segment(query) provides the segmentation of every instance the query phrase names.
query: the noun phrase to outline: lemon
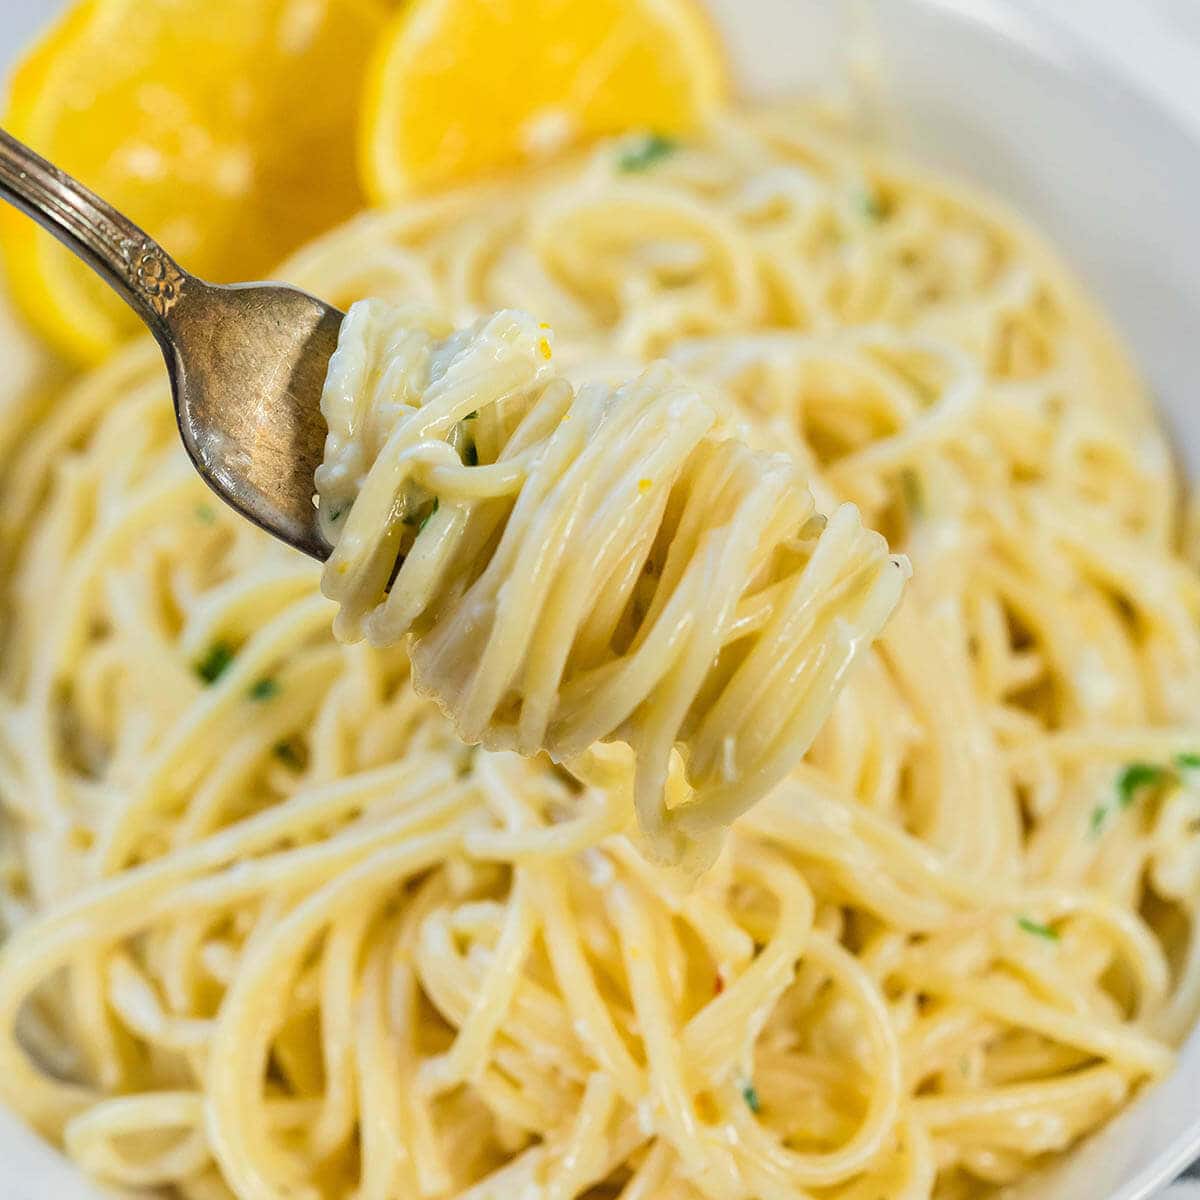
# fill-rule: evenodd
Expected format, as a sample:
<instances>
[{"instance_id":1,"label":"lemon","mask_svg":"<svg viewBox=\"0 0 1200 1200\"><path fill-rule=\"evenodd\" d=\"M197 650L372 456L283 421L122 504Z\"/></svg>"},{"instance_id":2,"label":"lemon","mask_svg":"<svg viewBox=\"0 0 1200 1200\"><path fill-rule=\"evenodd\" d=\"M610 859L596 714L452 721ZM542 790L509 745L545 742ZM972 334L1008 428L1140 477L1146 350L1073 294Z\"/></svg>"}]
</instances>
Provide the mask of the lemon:
<instances>
[{"instance_id":1,"label":"lemon","mask_svg":"<svg viewBox=\"0 0 1200 1200\"><path fill-rule=\"evenodd\" d=\"M354 150L362 78L387 14L378 0L132 0L83 0L36 45L14 75L4 124L9 131L89 186L146 229L186 268L217 283L262 277L299 244L356 211L363 203ZM0 245L14 299L29 321L61 350L80 361L96 361L137 328L136 318L106 286L25 217L7 210L0 215Z\"/></svg>"},{"instance_id":2,"label":"lemon","mask_svg":"<svg viewBox=\"0 0 1200 1200\"><path fill-rule=\"evenodd\" d=\"M592 137L635 129L676 136L693 128L725 97L726 75L718 45L703 11L691 0L414 0L394 15L373 60L364 97L361 148L364 181L373 200L382 203L544 157Z\"/></svg>"}]
</instances>

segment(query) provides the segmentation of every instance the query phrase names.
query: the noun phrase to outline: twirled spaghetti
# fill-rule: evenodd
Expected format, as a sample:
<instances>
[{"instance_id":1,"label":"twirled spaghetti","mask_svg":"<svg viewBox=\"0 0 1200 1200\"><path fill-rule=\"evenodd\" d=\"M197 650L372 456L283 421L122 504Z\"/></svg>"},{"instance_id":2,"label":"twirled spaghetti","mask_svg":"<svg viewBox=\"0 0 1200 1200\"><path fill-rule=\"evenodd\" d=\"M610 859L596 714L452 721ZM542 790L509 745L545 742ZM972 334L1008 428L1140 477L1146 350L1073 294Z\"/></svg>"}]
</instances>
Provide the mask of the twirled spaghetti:
<instances>
[{"instance_id":1,"label":"twirled spaghetti","mask_svg":"<svg viewBox=\"0 0 1200 1200\"><path fill-rule=\"evenodd\" d=\"M635 809L650 846L663 859L709 865L719 849L719 833L793 768L825 721L852 664L877 635L898 601L906 568L845 504L825 524L793 459L754 452L716 427L716 414L672 367L659 363L617 390L595 383L578 391L547 371L552 353L548 327L517 311L500 311L449 337L385 303L366 301L350 308L321 403L331 431L325 461L316 474L324 531L335 547L323 575L323 591L341 604L334 631L387 646L410 632L414 688L437 699L468 742L573 761L602 739L628 742L635 754ZM672 754L681 744L693 795L670 809L665 801Z\"/></svg>"},{"instance_id":2,"label":"twirled spaghetti","mask_svg":"<svg viewBox=\"0 0 1200 1200\"><path fill-rule=\"evenodd\" d=\"M44 406L32 403L5 430L0 526L6 626L0 723L3 913L11 932L0 956L0 1090L9 1103L107 1182L170 1186L193 1200L540 1195L637 1200L965 1197L1020 1177L1098 1125L1164 1071L1200 1000L1198 769L1200 762L1200 575L1177 550L1176 487L1163 439L1118 346L1054 258L1007 213L788 112L734 116L644 167L612 144L544 173L365 216L301 253L287 275L341 306L368 295L427 306L457 327L512 306L554 318L554 358L575 385L616 385L665 356L744 442L796 461L823 513L849 500L915 567L901 606L849 681L803 762L736 824L716 865L690 891L630 846L630 798L596 769L585 786L546 760L464 747L436 705L413 690L406 651L335 643L316 570L208 501L178 447L165 381L151 346L133 347Z\"/></svg>"}]
</instances>

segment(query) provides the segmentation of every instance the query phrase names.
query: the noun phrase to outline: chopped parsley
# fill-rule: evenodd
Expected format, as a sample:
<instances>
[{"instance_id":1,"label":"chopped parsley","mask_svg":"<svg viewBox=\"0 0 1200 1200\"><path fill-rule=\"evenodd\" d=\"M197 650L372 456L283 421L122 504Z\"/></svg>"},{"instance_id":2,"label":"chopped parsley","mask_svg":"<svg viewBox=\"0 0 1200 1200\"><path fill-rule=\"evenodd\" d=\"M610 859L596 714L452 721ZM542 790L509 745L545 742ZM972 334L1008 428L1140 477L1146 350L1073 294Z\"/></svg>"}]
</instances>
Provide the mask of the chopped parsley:
<instances>
[{"instance_id":1,"label":"chopped parsley","mask_svg":"<svg viewBox=\"0 0 1200 1200\"><path fill-rule=\"evenodd\" d=\"M281 689L277 679L265 677L257 680L248 691L250 698L256 701L265 701L277 695Z\"/></svg>"},{"instance_id":2,"label":"chopped parsley","mask_svg":"<svg viewBox=\"0 0 1200 1200\"><path fill-rule=\"evenodd\" d=\"M299 769L303 764L299 752L293 743L289 741L281 741L272 748L274 756L291 767Z\"/></svg>"},{"instance_id":3,"label":"chopped parsley","mask_svg":"<svg viewBox=\"0 0 1200 1200\"><path fill-rule=\"evenodd\" d=\"M761 1103L755 1087L752 1082L745 1082L741 1088L741 1093L744 1101L752 1113L757 1114L761 1111Z\"/></svg>"},{"instance_id":4,"label":"chopped parsley","mask_svg":"<svg viewBox=\"0 0 1200 1200\"><path fill-rule=\"evenodd\" d=\"M1200 753L1196 752L1185 752L1176 755L1174 762L1177 767L1182 770L1200 769Z\"/></svg>"},{"instance_id":5,"label":"chopped parsley","mask_svg":"<svg viewBox=\"0 0 1200 1200\"><path fill-rule=\"evenodd\" d=\"M345 512L345 507L339 507L332 510L329 514L329 518L330 522L336 522L341 519Z\"/></svg>"},{"instance_id":6,"label":"chopped parsley","mask_svg":"<svg viewBox=\"0 0 1200 1200\"><path fill-rule=\"evenodd\" d=\"M431 508L420 521L417 527L418 534L422 531L439 508L439 499L435 497Z\"/></svg>"},{"instance_id":7,"label":"chopped parsley","mask_svg":"<svg viewBox=\"0 0 1200 1200\"><path fill-rule=\"evenodd\" d=\"M1131 807L1143 790L1178 781L1177 773L1169 768L1158 764L1140 761L1127 764L1118 774L1115 782L1115 808L1124 809ZM1112 802L1097 805L1092 811L1090 819L1090 832L1094 837L1103 830L1114 807ZM1200 767L1200 755L1180 754L1174 760L1179 767L1186 767L1193 762Z\"/></svg>"},{"instance_id":8,"label":"chopped parsley","mask_svg":"<svg viewBox=\"0 0 1200 1200\"><path fill-rule=\"evenodd\" d=\"M1124 767L1118 776L1117 785L1117 796L1120 807L1126 808L1133 804L1138 792L1144 788L1161 784L1170 776L1170 772L1164 767L1154 764L1142 762L1135 762Z\"/></svg>"},{"instance_id":9,"label":"chopped parsley","mask_svg":"<svg viewBox=\"0 0 1200 1200\"><path fill-rule=\"evenodd\" d=\"M863 216L872 221L880 221L883 216L883 209L879 198L874 189L868 186L856 190L854 196L855 206Z\"/></svg>"},{"instance_id":10,"label":"chopped parsley","mask_svg":"<svg viewBox=\"0 0 1200 1200\"><path fill-rule=\"evenodd\" d=\"M418 517L417 512L420 510L409 509L402 518L402 524L416 529L417 533L422 531L430 519L439 510L439 499L434 497L432 505L422 516Z\"/></svg>"},{"instance_id":11,"label":"chopped parsley","mask_svg":"<svg viewBox=\"0 0 1200 1200\"><path fill-rule=\"evenodd\" d=\"M227 669L234 659L234 651L225 641L219 641L214 643L205 656L195 666L196 672L205 683L210 685L216 682Z\"/></svg>"},{"instance_id":12,"label":"chopped parsley","mask_svg":"<svg viewBox=\"0 0 1200 1200\"><path fill-rule=\"evenodd\" d=\"M657 162L675 152L679 145L674 139L655 133L648 133L622 150L617 159L617 166L621 171L629 173L645 171Z\"/></svg>"},{"instance_id":13,"label":"chopped parsley","mask_svg":"<svg viewBox=\"0 0 1200 1200\"><path fill-rule=\"evenodd\" d=\"M1017 925L1025 932L1048 941L1057 942L1060 936L1058 932L1049 925L1036 921L1025 915L1017 916Z\"/></svg>"},{"instance_id":14,"label":"chopped parsley","mask_svg":"<svg viewBox=\"0 0 1200 1200\"><path fill-rule=\"evenodd\" d=\"M209 504L201 503L195 507L194 512L196 519L205 524L214 524L217 519L217 514L213 507Z\"/></svg>"}]
</instances>

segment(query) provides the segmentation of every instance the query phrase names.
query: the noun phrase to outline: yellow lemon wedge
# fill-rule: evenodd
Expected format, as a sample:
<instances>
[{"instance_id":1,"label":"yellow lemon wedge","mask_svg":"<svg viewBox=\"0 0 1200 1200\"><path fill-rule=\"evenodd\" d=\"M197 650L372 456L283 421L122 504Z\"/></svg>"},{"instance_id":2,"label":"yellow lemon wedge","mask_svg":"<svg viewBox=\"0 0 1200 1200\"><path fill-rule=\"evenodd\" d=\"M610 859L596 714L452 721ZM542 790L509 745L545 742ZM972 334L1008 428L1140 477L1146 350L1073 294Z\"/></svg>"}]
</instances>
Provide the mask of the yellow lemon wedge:
<instances>
[{"instance_id":1,"label":"yellow lemon wedge","mask_svg":"<svg viewBox=\"0 0 1200 1200\"><path fill-rule=\"evenodd\" d=\"M82 0L33 48L13 77L4 124L14 135L84 182L159 239L184 267L217 283L262 278L295 247L363 206L354 146L363 75L387 16L379 0L135 0ZM0 215L0 244L13 297L29 321L58 348L78 361L96 361L137 328L136 318L106 286L27 218L6 209Z\"/></svg>"},{"instance_id":2,"label":"yellow lemon wedge","mask_svg":"<svg viewBox=\"0 0 1200 1200\"><path fill-rule=\"evenodd\" d=\"M662 136L684 134L724 99L726 74L719 46L700 5L690 0L413 0L394 15L372 62L363 106L361 144L364 181L373 201L381 203L542 158L596 136L643 129Z\"/></svg>"}]
</instances>

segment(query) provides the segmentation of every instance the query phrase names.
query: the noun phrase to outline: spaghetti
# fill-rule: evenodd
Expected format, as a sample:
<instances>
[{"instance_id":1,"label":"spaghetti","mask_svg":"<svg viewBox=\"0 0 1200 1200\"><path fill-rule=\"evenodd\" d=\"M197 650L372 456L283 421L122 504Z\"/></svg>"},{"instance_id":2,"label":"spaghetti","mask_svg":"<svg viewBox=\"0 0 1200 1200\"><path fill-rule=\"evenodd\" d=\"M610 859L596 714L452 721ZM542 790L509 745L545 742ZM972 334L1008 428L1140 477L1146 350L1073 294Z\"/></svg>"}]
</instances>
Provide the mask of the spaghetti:
<instances>
[{"instance_id":1,"label":"spaghetti","mask_svg":"<svg viewBox=\"0 0 1200 1200\"><path fill-rule=\"evenodd\" d=\"M325 462L316 474L325 534L336 545L322 577L324 594L341 604L334 632L388 646L412 630L413 687L436 698L465 740L530 756L547 749L557 760L576 760L598 741L621 739L635 751L635 812L650 847L661 859L711 865L722 830L788 773L812 743L854 661L879 632L899 598L907 564L889 557L882 537L863 529L853 505L842 505L825 526L794 461L755 452L715 428L715 412L665 363L616 390L595 383L578 391L546 371L552 353L547 327L516 311L499 312L450 337L416 324L403 310L363 301L345 319L322 403L330 431ZM671 809L665 801L672 750L680 743L693 795Z\"/></svg>"},{"instance_id":2,"label":"spaghetti","mask_svg":"<svg viewBox=\"0 0 1200 1200\"><path fill-rule=\"evenodd\" d=\"M769 110L736 116L647 163L618 141L541 173L362 216L295 258L287 276L340 306L368 295L428 307L459 328L506 307L554 315L554 363L576 389L616 386L665 357L740 442L794 461L822 513L848 502L914 564L902 605L850 677L803 761L735 824L715 865L690 889L630 845L631 802L603 745L580 780L546 759L464 746L437 705L418 691L404 646L338 645L315 568L210 502L180 449L156 350L138 344L5 428L0 524L5 622L0 709L1 897L8 938L0 954L0 1088L6 1101L107 1183L171 1188L190 1200L513 1196L637 1200L967 1197L1019 1178L1096 1127L1167 1069L1199 1001L1200 575L1177 549L1177 487L1162 434L1111 333L1039 240L987 200L860 147L821 121Z\"/></svg>"}]
</instances>

